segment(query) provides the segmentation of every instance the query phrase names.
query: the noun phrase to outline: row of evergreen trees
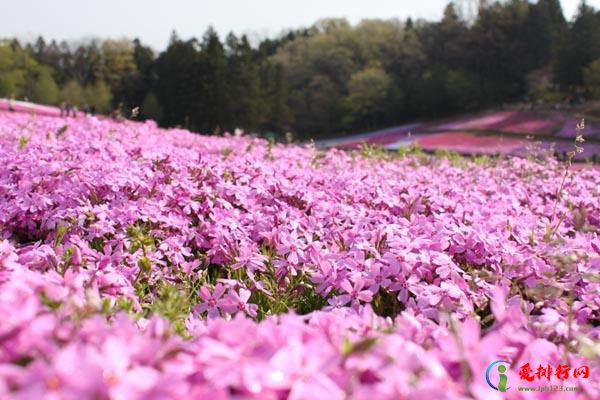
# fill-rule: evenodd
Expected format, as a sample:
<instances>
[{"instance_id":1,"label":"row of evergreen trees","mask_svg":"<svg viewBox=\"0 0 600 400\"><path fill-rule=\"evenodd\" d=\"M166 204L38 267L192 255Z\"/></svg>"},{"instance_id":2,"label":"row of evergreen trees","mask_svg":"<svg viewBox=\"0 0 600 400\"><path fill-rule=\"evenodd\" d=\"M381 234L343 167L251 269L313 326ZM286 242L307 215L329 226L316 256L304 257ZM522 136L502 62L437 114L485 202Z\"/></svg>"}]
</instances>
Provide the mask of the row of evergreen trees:
<instances>
[{"instance_id":1,"label":"row of evergreen trees","mask_svg":"<svg viewBox=\"0 0 600 400\"><path fill-rule=\"evenodd\" d=\"M290 32L275 39L266 39L253 46L245 36L228 35L223 41L211 27L201 39L182 40L174 32L166 50L157 54L138 40L104 40L78 44L38 41L23 46L15 40L4 41L0 46L0 96L24 97L43 103L69 102L80 107L92 106L101 113L122 105L125 109L140 106L143 117L156 119L164 126L184 126L200 132L221 132L239 127L254 131L294 132L299 137L315 137L391 125L418 118L436 117L444 114L475 110L521 99L559 101L572 94L588 97L600 96L600 13L583 3L570 24L564 19L559 0L510 0L499 2L481 1L478 14L473 20L462 19L453 3L447 6L441 21L366 20L354 26L342 19L323 19L310 28Z\"/></svg>"}]
</instances>

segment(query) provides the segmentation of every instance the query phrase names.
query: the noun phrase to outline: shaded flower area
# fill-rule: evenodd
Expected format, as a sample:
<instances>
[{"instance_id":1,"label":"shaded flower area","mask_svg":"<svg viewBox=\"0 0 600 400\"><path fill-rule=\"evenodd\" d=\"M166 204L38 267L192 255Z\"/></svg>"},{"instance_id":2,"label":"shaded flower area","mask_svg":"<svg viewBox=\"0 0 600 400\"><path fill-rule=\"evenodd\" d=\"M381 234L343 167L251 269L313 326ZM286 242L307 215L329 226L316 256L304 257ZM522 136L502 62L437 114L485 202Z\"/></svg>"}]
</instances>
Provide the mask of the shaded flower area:
<instances>
[{"instance_id":1,"label":"shaded flower area","mask_svg":"<svg viewBox=\"0 0 600 400\"><path fill-rule=\"evenodd\" d=\"M308 146L275 144L249 137L207 137L180 130L162 130L153 123L119 122L94 118L65 119L0 112L0 399L240 399L565 398L561 392L517 392L521 365L589 366L589 377L565 380L562 384L580 388L568 398L599 398L600 170L592 169L574 172L553 160L531 161L521 158L467 160L420 154L324 151ZM502 394L486 383L486 368L496 360L508 360L504 379L512 389Z\"/></svg>"}]
</instances>

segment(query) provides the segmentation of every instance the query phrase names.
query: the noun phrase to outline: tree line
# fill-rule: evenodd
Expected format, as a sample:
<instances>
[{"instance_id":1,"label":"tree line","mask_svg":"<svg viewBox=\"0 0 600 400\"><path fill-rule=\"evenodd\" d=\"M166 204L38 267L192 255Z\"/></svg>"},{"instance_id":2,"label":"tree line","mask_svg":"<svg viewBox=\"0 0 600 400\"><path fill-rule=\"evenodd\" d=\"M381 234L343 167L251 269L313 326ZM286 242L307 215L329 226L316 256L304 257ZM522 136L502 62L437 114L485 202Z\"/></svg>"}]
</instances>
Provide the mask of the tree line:
<instances>
[{"instance_id":1,"label":"tree line","mask_svg":"<svg viewBox=\"0 0 600 400\"><path fill-rule=\"evenodd\" d=\"M0 96L22 98L49 104L70 103L81 108L91 107L105 114L118 107L125 109L140 107L140 117L156 119L162 126L183 126L203 133L219 133L240 127L255 132L292 132L297 138L318 137L383 127L407 121L481 109L519 100L555 102L570 98L600 98L600 13L582 2L572 22L565 21L559 0L539 0L534 3L523 0L492 2L481 0L476 18L465 19L453 2L447 4L441 21L407 20L365 20L353 26L344 19L323 19L309 28L296 30L252 44L246 36L229 35L223 39L210 27L201 38L181 39L174 31L166 49L159 54L139 40L94 40L83 43L47 42L41 37L31 44L9 39L0 42Z\"/></svg>"}]
</instances>

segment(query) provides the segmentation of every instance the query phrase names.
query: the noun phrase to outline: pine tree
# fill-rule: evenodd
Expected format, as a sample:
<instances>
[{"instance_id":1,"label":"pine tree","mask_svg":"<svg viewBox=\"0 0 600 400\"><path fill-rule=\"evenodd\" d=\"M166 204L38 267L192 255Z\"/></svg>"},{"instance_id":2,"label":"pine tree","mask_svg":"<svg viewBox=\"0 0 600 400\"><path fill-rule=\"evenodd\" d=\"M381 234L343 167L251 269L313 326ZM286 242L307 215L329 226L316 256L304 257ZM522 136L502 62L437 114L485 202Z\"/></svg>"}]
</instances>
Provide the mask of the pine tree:
<instances>
[{"instance_id":1,"label":"pine tree","mask_svg":"<svg viewBox=\"0 0 600 400\"><path fill-rule=\"evenodd\" d=\"M204 35L201 47L199 66L196 72L200 78L200 89L197 108L195 116L195 125L199 127L204 133L221 132L227 124L226 108L227 98L227 84L226 79L227 75L227 60L223 46L216 31L210 26Z\"/></svg>"},{"instance_id":2,"label":"pine tree","mask_svg":"<svg viewBox=\"0 0 600 400\"><path fill-rule=\"evenodd\" d=\"M583 1L579 8L578 13L566 39L558 53L554 77L556 82L565 87L581 85L583 82L582 70L595 59L600 58L600 13L597 13Z\"/></svg>"}]
</instances>

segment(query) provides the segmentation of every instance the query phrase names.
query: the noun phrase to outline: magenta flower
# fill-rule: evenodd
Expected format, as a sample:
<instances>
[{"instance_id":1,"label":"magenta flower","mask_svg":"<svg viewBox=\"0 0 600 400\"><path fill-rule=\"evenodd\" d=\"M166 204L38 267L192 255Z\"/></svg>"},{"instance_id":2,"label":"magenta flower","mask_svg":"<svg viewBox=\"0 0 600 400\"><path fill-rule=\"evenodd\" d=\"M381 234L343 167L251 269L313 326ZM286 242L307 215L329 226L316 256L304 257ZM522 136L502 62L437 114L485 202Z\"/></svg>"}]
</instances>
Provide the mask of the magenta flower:
<instances>
[{"instance_id":1,"label":"magenta flower","mask_svg":"<svg viewBox=\"0 0 600 400\"><path fill-rule=\"evenodd\" d=\"M247 303L252 293L248 290L243 288L239 288L238 292L232 291L229 292L226 298L226 302L223 306L223 309L230 314L234 314L239 312L243 312L252 317L256 317L257 313L258 305Z\"/></svg>"},{"instance_id":2,"label":"magenta flower","mask_svg":"<svg viewBox=\"0 0 600 400\"><path fill-rule=\"evenodd\" d=\"M337 308L337 309L341 308L345 306L352 300L351 296L346 294L347 295L342 295L334 296L329 298L328 301L329 306L328 309Z\"/></svg>"},{"instance_id":3,"label":"magenta flower","mask_svg":"<svg viewBox=\"0 0 600 400\"><path fill-rule=\"evenodd\" d=\"M202 302L195 307L195 311L198 313L208 312L208 318L216 318L220 316L220 310L224 310L228 303L225 299L221 298L225 292L225 288L222 284L218 283L214 288L211 294L209 287L203 286L199 289L199 295L202 300Z\"/></svg>"},{"instance_id":4,"label":"magenta flower","mask_svg":"<svg viewBox=\"0 0 600 400\"><path fill-rule=\"evenodd\" d=\"M298 264L299 262L304 260L304 251L301 249L297 239L292 236L282 235L280 242L277 247L278 253L281 255L287 256L288 261L293 264Z\"/></svg>"},{"instance_id":5,"label":"magenta flower","mask_svg":"<svg viewBox=\"0 0 600 400\"><path fill-rule=\"evenodd\" d=\"M359 277L352 285L349 280L344 280L340 283L340 287L349 295L353 307L358 307L361 301L365 302L369 302L372 300L373 294L370 290L362 290L365 285L365 281Z\"/></svg>"},{"instance_id":6,"label":"magenta flower","mask_svg":"<svg viewBox=\"0 0 600 400\"><path fill-rule=\"evenodd\" d=\"M395 281L390 285L390 289L398 292L397 299L404 304L406 304L409 298L410 294L416 295L417 290L417 285L420 279L414 274L408 276L408 278L403 275L399 275Z\"/></svg>"},{"instance_id":7,"label":"magenta flower","mask_svg":"<svg viewBox=\"0 0 600 400\"><path fill-rule=\"evenodd\" d=\"M248 273L252 274L257 271L263 271L265 268L265 263L269 260L265 255L246 252L236 258L236 262L230 268L235 269L245 268Z\"/></svg>"},{"instance_id":8,"label":"magenta flower","mask_svg":"<svg viewBox=\"0 0 600 400\"><path fill-rule=\"evenodd\" d=\"M368 272L365 278L370 283L369 290L372 293L377 293L381 288L388 289L392 282L388 274L388 269L383 266L379 263L369 263Z\"/></svg>"}]
</instances>

